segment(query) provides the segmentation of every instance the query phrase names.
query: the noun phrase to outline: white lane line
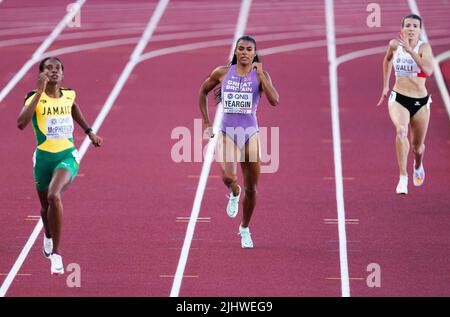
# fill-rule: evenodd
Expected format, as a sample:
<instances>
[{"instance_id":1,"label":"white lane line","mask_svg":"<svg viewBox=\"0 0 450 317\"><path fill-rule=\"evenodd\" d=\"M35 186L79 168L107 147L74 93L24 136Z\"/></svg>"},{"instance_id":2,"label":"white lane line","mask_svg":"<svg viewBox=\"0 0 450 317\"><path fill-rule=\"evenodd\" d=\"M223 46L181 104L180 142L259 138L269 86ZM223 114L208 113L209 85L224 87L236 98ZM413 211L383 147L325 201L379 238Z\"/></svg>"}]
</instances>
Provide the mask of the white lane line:
<instances>
[{"instance_id":1,"label":"white lane line","mask_svg":"<svg viewBox=\"0 0 450 317\"><path fill-rule=\"evenodd\" d=\"M138 44L132 54L128 63L122 73L118 81L114 87L92 127L93 131L98 131L107 114L108 113L134 67L138 62L139 56L147 44L151 37L155 29L170 0L160 0ZM2 285L0 289L0 297L4 297L16 275L26 258L31 248L35 242L43 226L42 221L39 221L36 225L31 236L28 240L19 256ZM80 161L87 151L90 141L86 136L80 149Z\"/></svg>"},{"instance_id":2,"label":"white lane line","mask_svg":"<svg viewBox=\"0 0 450 317\"><path fill-rule=\"evenodd\" d=\"M74 3L78 5L75 6L76 10L70 10L58 24L51 33L48 37L38 48L33 54L31 59L28 60L16 74L8 83L5 87L0 93L0 103L7 95L23 77L30 68L40 59L42 55L45 51L53 42L68 24L78 12L84 4L86 0L79 0Z\"/></svg>"},{"instance_id":3,"label":"white lane line","mask_svg":"<svg viewBox=\"0 0 450 317\"><path fill-rule=\"evenodd\" d=\"M230 43L230 39L219 39L221 40L208 41L179 45L156 50L148 52L149 53L144 54L140 57L139 62L152 58L173 53L178 53L184 51L186 51L208 47L222 46L226 45Z\"/></svg>"},{"instance_id":4,"label":"white lane line","mask_svg":"<svg viewBox=\"0 0 450 317\"><path fill-rule=\"evenodd\" d=\"M243 35L246 28L247 22L252 0L243 0L241 4L241 7L235 31L233 43L230 50L229 56L229 60L231 61L234 54L234 45L238 39L240 37Z\"/></svg>"},{"instance_id":5,"label":"white lane line","mask_svg":"<svg viewBox=\"0 0 450 317\"><path fill-rule=\"evenodd\" d=\"M360 50L351 52L337 57L336 62L337 66L338 66L343 63L362 57L372 55L378 54L385 53L386 49L386 45L375 47Z\"/></svg>"},{"instance_id":6,"label":"white lane line","mask_svg":"<svg viewBox=\"0 0 450 317\"><path fill-rule=\"evenodd\" d=\"M37 238L39 234L43 227L41 218L36 225L33 231L21 252L7 276L3 282L0 288L0 297L4 297L11 284L18 273L30 250Z\"/></svg>"},{"instance_id":7,"label":"white lane line","mask_svg":"<svg viewBox=\"0 0 450 317\"><path fill-rule=\"evenodd\" d=\"M223 114L221 110L221 106L220 103L217 107L213 125L213 128L215 135L209 142L201 172L191 214L181 252L169 297L178 297L191 245L197 220L200 210L201 204L213 158L215 148L217 141L218 130L222 120ZM242 0L237 24L234 36L234 40L232 44L231 55L233 57L233 49L236 41L245 31L251 4L251 0Z\"/></svg>"},{"instance_id":8,"label":"white lane line","mask_svg":"<svg viewBox=\"0 0 450 317\"><path fill-rule=\"evenodd\" d=\"M348 266L347 245L345 221L344 195L343 188L342 169L340 135L339 116L337 72L335 30L333 0L325 0L326 12L327 38L328 57L329 65L330 94L332 123L333 145L335 173L336 194L338 221L339 248L341 279L341 287L342 297L350 297L350 288Z\"/></svg>"},{"instance_id":9,"label":"white lane line","mask_svg":"<svg viewBox=\"0 0 450 317\"><path fill-rule=\"evenodd\" d=\"M435 57L435 59L439 62L437 63L441 63L447 60L448 59L450 59L450 50L445 52Z\"/></svg>"},{"instance_id":10,"label":"white lane line","mask_svg":"<svg viewBox=\"0 0 450 317\"><path fill-rule=\"evenodd\" d=\"M336 61L338 66L343 63L359 58L372 55L380 54L386 52L386 45L382 46L379 46L355 51L339 56ZM444 38L442 39L438 39L434 40L433 45L434 47L438 46L442 46L450 44L450 38ZM440 63L444 60L450 58L450 51L439 55L434 58ZM339 40L337 42L339 45Z\"/></svg>"},{"instance_id":11,"label":"white lane line","mask_svg":"<svg viewBox=\"0 0 450 317\"><path fill-rule=\"evenodd\" d=\"M87 31L74 33L64 34L60 35L58 39L60 41L68 40L83 39L99 37L114 36L129 34L140 34L143 27L133 27L135 28L111 29L103 30ZM46 37L42 35L43 36L37 36L17 38L4 40L0 40L0 47L14 46L41 42Z\"/></svg>"},{"instance_id":12,"label":"white lane line","mask_svg":"<svg viewBox=\"0 0 450 317\"><path fill-rule=\"evenodd\" d=\"M139 40L138 36L120 39L102 41L70 46L46 52L42 57L51 56L55 56L94 49L119 46L124 45L135 44ZM140 62L146 59L168 54L202 48L206 45L211 46L220 46L229 44L229 39L223 39L219 40L205 41L174 46L147 52L140 57ZM326 40L315 40L272 47L259 50L260 56L311 48L322 47L327 45ZM336 44L361 43L365 43L373 41L377 41L391 35L393 33L385 33L373 35L344 37L336 40ZM264 34L257 37L258 42L272 41L273 38L278 39L299 38L306 34L301 32L297 33L293 32L290 37L287 33L282 33ZM439 45L447 45L450 41L449 37L442 39L438 39L434 41L434 46ZM163 39L159 35L152 36L152 42ZM175 39L168 35L163 38L167 40ZM338 61L346 56L344 55L338 58ZM178 32L175 37L178 38Z\"/></svg>"},{"instance_id":13,"label":"white lane line","mask_svg":"<svg viewBox=\"0 0 450 317\"><path fill-rule=\"evenodd\" d=\"M116 84L107 99L92 127L93 131L98 131L103 122L110 110L131 73L138 62L141 55L145 47L149 41L159 21L167 7L169 0L160 0L139 42L135 48L131 56L129 61L122 72ZM86 136L80 148L80 154L84 155L88 148L91 140Z\"/></svg>"},{"instance_id":14,"label":"white lane line","mask_svg":"<svg viewBox=\"0 0 450 317\"><path fill-rule=\"evenodd\" d=\"M433 57L433 61L434 75L445 106L447 113L450 119L450 99L444 78L441 71L438 60ZM409 6L412 12L420 16L421 16L419 11L415 0L408 0ZM424 26L422 23L422 38L424 42L429 42L429 40Z\"/></svg>"}]
</instances>

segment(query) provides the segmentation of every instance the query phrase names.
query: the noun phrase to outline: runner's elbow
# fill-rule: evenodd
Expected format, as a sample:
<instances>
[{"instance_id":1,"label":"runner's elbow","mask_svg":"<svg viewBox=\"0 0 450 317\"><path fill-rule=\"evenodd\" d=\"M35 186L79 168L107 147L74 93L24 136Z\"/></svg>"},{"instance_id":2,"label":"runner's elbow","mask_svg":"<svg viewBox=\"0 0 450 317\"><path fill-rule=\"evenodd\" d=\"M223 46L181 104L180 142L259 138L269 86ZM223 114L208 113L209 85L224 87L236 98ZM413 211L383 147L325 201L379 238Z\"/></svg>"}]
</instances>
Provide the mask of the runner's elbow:
<instances>
[{"instance_id":1,"label":"runner's elbow","mask_svg":"<svg viewBox=\"0 0 450 317\"><path fill-rule=\"evenodd\" d=\"M19 120L18 119L17 124L18 129L22 130L26 127L26 123L22 122L24 121Z\"/></svg>"},{"instance_id":2,"label":"runner's elbow","mask_svg":"<svg viewBox=\"0 0 450 317\"><path fill-rule=\"evenodd\" d=\"M279 97L277 96L275 97L270 99L269 101L271 105L275 107L276 106L278 106L279 102Z\"/></svg>"}]
</instances>

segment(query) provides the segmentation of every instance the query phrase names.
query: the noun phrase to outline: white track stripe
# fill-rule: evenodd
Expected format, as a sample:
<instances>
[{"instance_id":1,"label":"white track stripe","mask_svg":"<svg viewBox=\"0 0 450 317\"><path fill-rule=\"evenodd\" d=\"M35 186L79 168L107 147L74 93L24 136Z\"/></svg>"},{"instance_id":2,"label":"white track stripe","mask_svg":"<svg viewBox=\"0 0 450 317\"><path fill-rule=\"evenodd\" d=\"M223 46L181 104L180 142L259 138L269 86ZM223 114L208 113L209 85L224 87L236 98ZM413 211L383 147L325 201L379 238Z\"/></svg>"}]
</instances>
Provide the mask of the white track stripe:
<instances>
[{"instance_id":1,"label":"white track stripe","mask_svg":"<svg viewBox=\"0 0 450 317\"><path fill-rule=\"evenodd\" d=\"M332 123L333 145L335 173L336 194L338 221L339 247L341 279L341 289L343 297L350 297L350 289L348 268L347 245L345 222L345 216L344 199L342 173L342 169L340 135L339 116L338 91L337 74L336 51L334 17L333 0L325 0L326 12L327 35L329 68L331 112L332 118Z\"/></svg>"},{"instance_id":2,"label":"white track stripe","mask_svg":"<svg viewBox=\"0 0 450 317\"><path fill-rule=\"evenodd\" d=\"M86 0L78 0L78 1L74 3L78 4L77 10L70 10L58 24L52 32L48 37L39 47L32 56L32 58L27 61L0 93L0 103L7 95L23 77L30 68L40 59L42 55L45 51L53 42L78 12L84 4Z\"/></svg>"},{"instance_id":3,"label":"white track stripe","mask_svg":"<svg viewBox=\"0 0 450 317\"><path fill-rule=\"evenodd\" d=\"M230 50L229 57L230 62L234 54L234 47L236 42L238 38L242 36L246 28L249 13L251 5L252 0L243 0L241 4L241 7L235 31L233 42Z\"/></svg>"},{"instance_id":4,"label":"white track stripe","mask_svg":"<svg viewBox=\"0 0 450 317\"><path fill-rule=\"evenodd\" d=\"M30 250L37 238L39 234L43 227L42 219L40 219L36 225L33 231L21 252L7 276L2 285L0 289L0 297L4 297L6 293L25 260Z\"/></svg>"},{"instance_id":5,"label":"white track stripe","mask_svg":"<svg viewBox=\"0 0 450 317\"><path fill-rule=\"evenodd\" d=\"M55 56L94 49L133 44L137 43L139 39L137 36L128 38L104 41L94 42L85 44L70 46L46 52L42 57L51 56ZM181 51L185 51L204 48L206 45L211 46L224 46L229 44L230 39L224 39L220 40L216 40L199 42L180 45L169 47L148 52L144 54L139 58L139 63L147 59L172 53L177 53ZM262 56L278 53L327 46L326 40L316 40L273 47L259 50L259 54ZM336 40L336 44L359 43L364 43L373 41L377 41L381 38L384 39L393 33L384 33L381 37L380 34L374 35L369 35L364 37L358 36L344 37ZM348 55L359 54L352 52L337 58L338 64L361 56L346 56ZM434 39L434 46L441 45L446 45L450 42L450 38ZM258 36L258 42L271 41L271 35ZM364 52L364 56L379 53L374 47ZM279 36L287 38L283 33L272 34L275 38ZM152 42L162 39L156 35L152 37ZM292 38L297 37L293 35Z\"/></svg>"},{"instance_id":6,"label":"white track stripe","mask_svg":"<svg viewBox=\"0 0 450 317\"><path fill-rule=\"evenodd\" d=\"M439 64L440 63L441 63L449 59L450 59L450 50L448 51L447 51L435 57Z\"/></svg>"},{"instance_id":7,"label":"white track stripe","mask_svg":"<svg viewBox=\"0 0 450 317\"><path fill-rule=\"evenodd\" d=\"M168 4L170 0L160 0L139 42L130 58L130 60L126 66L104 105L101 111L97 117L92 129L97 132L113 104L134 67L138 62L139 56L152 36L153 32ZM0 288L0 297L4 297L12 282L26 258L31 248L35 242L43 226L41 219L36 225L31 235L13 266L7 277ZM80 149L80 161L87 151L90 141L86 136Z\"/></svg>"},{"instance_id":8,"label":"white track stripe","mask_svg":"<svg viewBox=\"0 0 450 317\"><path fill-rule=\"evenodd\" d=\"M169 2L169 0L160 0L150 21L141 39L132 54L129 61L119 77L118 81L108 97L100 113L92 126L93 131L98 131L105 118L126 82L127 79L138 62L141 55L144 49L151 37L157 25ZM90 144L90 140L86 136L80 148L80 154L83 155L87 150Z\"/></svg>"},{"instance_id":9,"label":"white track stripe","mask_svg":"<svg viewBox=\"0 0 450 317\"><path fill-rule=\"evenodd\" d=\"M444 103L447 113L450 119L450 99L444 78L441 71L438 60L433 57L433 65L435 78ZM419 11L415 0L408 0L409 6L412 12L420 16L421 16ZM424 26L422 23L422 38L425 42L429 42L429 40Z\"/></svg>"},{"instance_id":10,"label":"white track stripe","mask_svg":"<svg viewBox=\"0 0 450 317\"><path fill-rule=\"evenodd\" d=\"M209 173L219 132L218 130L222 120L223 114L221 110L221 105L218 104L214 120L213 128L215 135L209 142L201 172L199 182L197 188L192 210L181 252L169 297L178 297L180 290L183 277L192 240L194 233L195 227L200 210L202 200L206 186L207 180ZM230 59L233 55L233 51L236 40L243 35L247 22L251 4L251 0L242 0L240 11L232 45Z\"/></svg>"}]
</instances>

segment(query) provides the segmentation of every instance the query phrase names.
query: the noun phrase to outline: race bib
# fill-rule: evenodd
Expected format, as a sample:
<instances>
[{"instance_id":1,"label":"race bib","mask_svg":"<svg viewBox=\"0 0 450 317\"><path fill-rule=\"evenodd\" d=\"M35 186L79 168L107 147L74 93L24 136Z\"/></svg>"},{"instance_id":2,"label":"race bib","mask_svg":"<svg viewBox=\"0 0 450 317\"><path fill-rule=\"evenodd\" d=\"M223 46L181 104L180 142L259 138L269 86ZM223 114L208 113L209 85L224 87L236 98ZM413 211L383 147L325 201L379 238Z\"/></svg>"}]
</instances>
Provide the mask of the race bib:
<instances>
[{"instance_id":1,"label":"race bib","mask_svg":"<svg viewBox=\"0 0 450 317\"><path fill-rule=\"evenodd\" d=\"M235 113L250 114L252 113L253 97L253 93L231 92L224 92L223 108L225 113Z\"/></svg>"},{"instance_id":2,"label":"race bib","mask_svg":"<svg viewBox=\"0 0 450 317\"><path fill-rule=\"evenodd\" d=\"M63 139L72 138L74 129L73 120L71 116L59 116L57 117L47 117L46 122L47 131L46 132L47 139Z\"/></svg>"}]
</instances>

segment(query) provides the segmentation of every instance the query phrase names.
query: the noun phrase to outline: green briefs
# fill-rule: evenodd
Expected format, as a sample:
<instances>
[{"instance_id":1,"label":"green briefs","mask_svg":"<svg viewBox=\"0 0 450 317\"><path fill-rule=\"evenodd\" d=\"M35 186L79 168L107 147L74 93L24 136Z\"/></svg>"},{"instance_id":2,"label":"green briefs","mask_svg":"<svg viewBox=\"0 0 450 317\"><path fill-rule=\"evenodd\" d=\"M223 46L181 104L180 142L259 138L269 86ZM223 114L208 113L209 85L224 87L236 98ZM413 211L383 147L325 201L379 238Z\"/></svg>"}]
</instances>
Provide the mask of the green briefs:
<instances>
[{"instance_id":1,"label":"green briefs","mask_svg":"<svg viewBox=\"0 0 450 317\"><path fill-rule=\"evenodd\" d=\"M35 183L37 191L44 191L48 189L50 183L55 170L60 168L68 170L71 175L71 183L79 170L79 157L77 149L73 147L63 151L55 153L44 151L37 148L33 156L34 176Z\"/></svg>"}]
</instances>

